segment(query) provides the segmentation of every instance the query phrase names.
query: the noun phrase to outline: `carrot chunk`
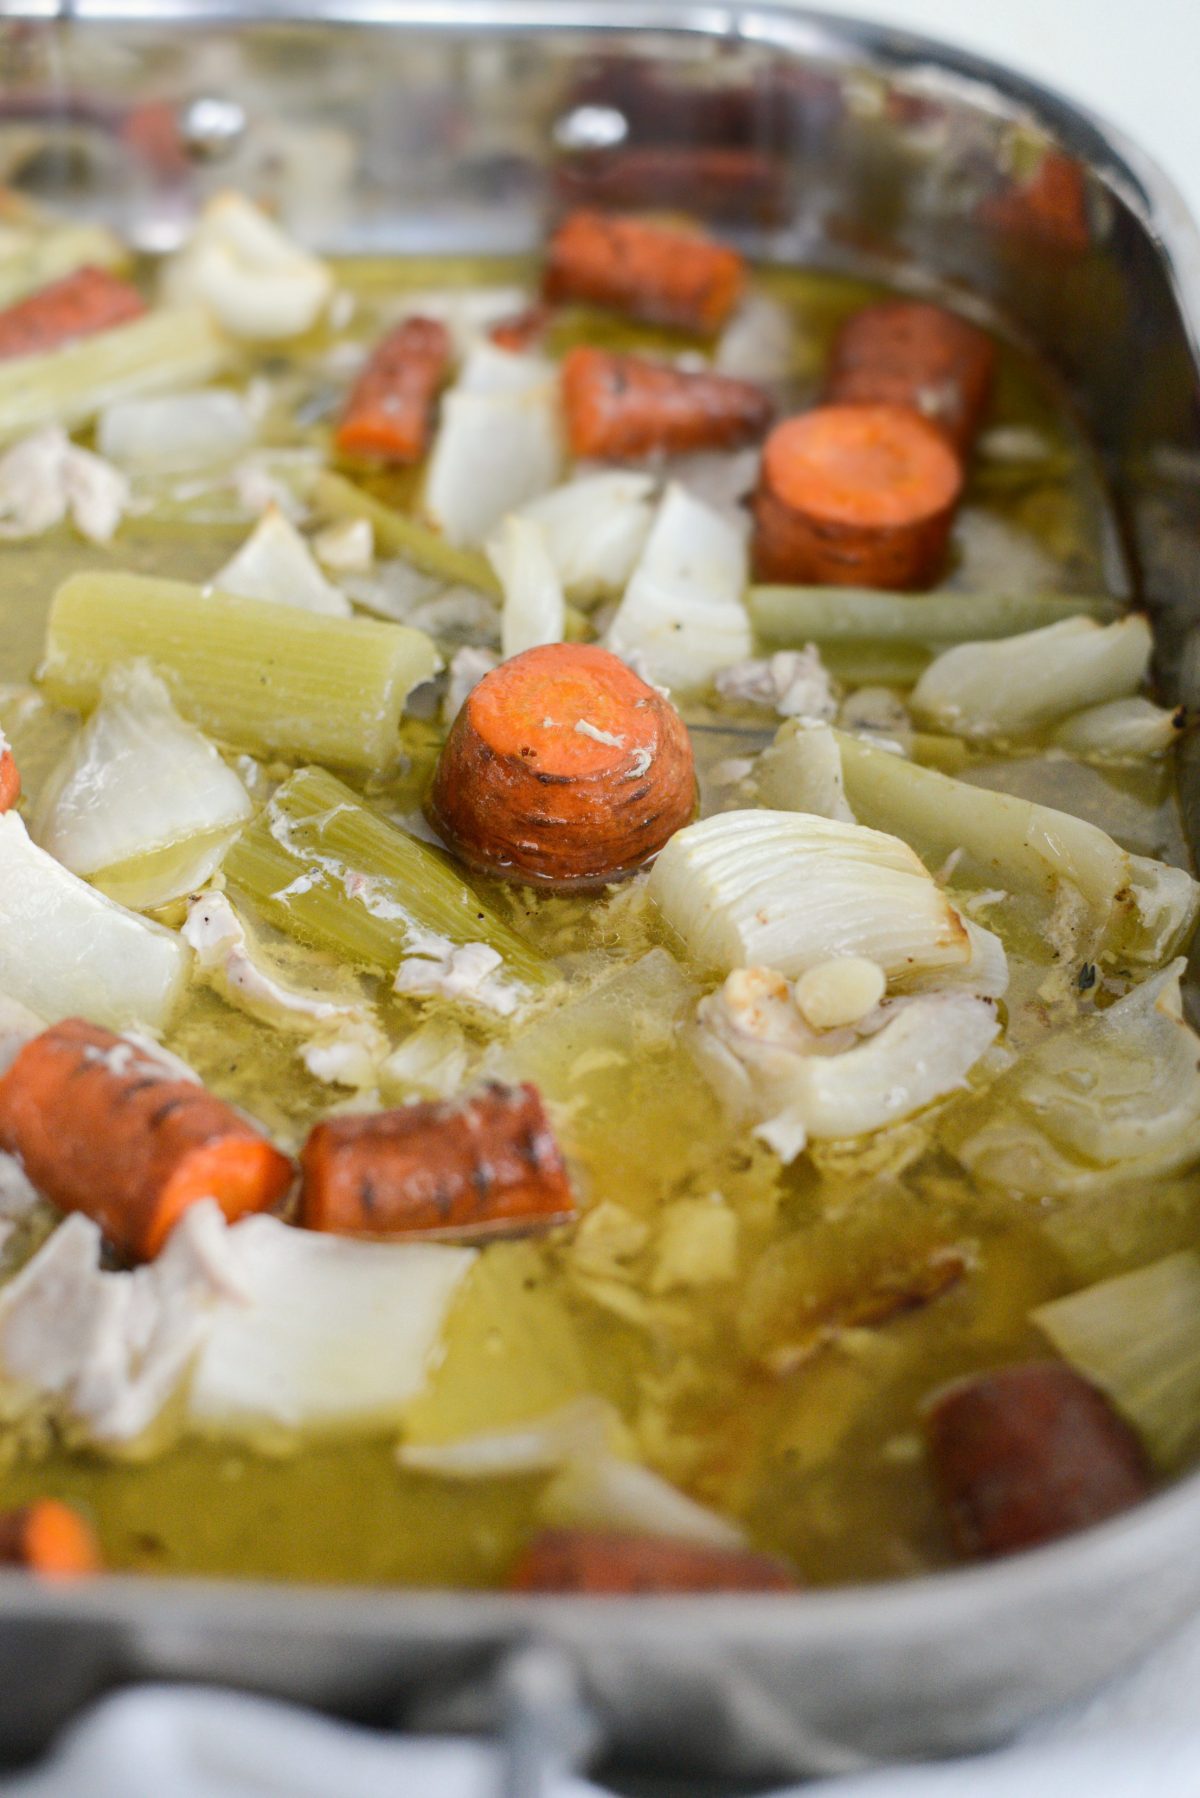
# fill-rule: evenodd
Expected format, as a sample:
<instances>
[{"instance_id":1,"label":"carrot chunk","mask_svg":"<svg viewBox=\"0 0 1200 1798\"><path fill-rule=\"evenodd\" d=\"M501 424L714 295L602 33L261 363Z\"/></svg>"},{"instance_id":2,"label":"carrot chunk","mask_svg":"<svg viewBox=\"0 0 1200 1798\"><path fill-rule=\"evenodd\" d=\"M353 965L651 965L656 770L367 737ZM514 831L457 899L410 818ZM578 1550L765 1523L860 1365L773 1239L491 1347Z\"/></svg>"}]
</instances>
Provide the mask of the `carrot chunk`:
<instances>
[{"instance_id":1,"label":"carrot chunk","mask_svg":"<svg viewBox=\"0 0 1200 1798\"><path fill-rule=\"evenodd\" d=\"M391 331L376 347L353 388L336 434L336 447L343 454L409 464L422 458L428 446L435 400L451 363L451 341L445 325L434 320L413 316Z\"/></svg>"},{"instance_id":2,"label":"carrot chunk","mask_svg":"<svg viewBox=\"0 0 1200 1798\"><path fill-rule=\"evenodd\" d=\"M933 1472L960 1552L971 1557L993 1557L1047 1542L1100 1521L1135 1504L1149 1493L1151 1481L1146 1457L1138 1439L1102 1393L1067 1366L1050 1361L1003 1368L956 1382L935 1398L924 1423Z\"/></svg>"},{"instance_id":3,"label":"carrot chunk","mask_svg":"<svg viewBox=\"0 0 1200 1798\"><path fill-rule=\"evenodd\" d=\"M0 1082L0 1147L19 1157L30 1180L56 1207L89 1215L118 1249L134 1260L154 1258L187 1207L205 1197L214 1197L229 1220L270 1207L289 1189L293 1164L233 1109L190 1078L181 1077L131 1042L81 1019L68 1019L43 1032L24 1047Z\"/></svg>"},{"instance_id":4,"label":"carrot chunk","mask_svg":"<svg viewBox=\"0 0 1200 1798\"><path fill-rule=\"evenodd\" d=\"M521 1554L507 1581L510 1591L615 1595L795 1590L799 1583L785 1564L770 1557L746 1551L685 1542L672 1538L578 1529L543 1530Z\"/></svg>"},{"instance_id":5,"label":"carrot chunk","mask_svg":"<svg viewBox=\"0 0 1200 1798\"><path fill-rule=\"evenodd\" d=\"M609 652L597 646L558 644L532 649L514 657L483 678L461 708L441 754L426 810L434 827L464 863L496 877L566 890L596 887L627 876L658 851L691 818L695 803L695 774L688 731L669 701Z\"/></svg>"},{"instance_id":6,"label":"carrot chunk","mask_svg":"<svg viewBox=\"0 0 1200 1798\"><path fill-rule=\"evenodd\" d=\"M21 785L19 772L14 758L9 748L3 745L0 749L0 813L7 811L15 804L20 795Z\"/></svg>"},{"instance_id":7,"label":"carrot chunk","mask_svg":"<svg viewBox=\"0 0 1200 1798\"><path fill-rule=\"evenodd\" d=\"M782 422L767 440L756 499L755 570L760 581L864 586L901 590L925 586L935 579L943 562L954 511L964 483L961 464L941 433L911 409L888 405L828 406Z\"/></svg>"},{"instance_id":8,"label":"carrot chunk","mask_svg":"<svg viewBox=\"0 0 1200 1798\"><path fill-rule=\"evenodd\" d=\"M480 1236L521 1233L565 1220L575 1210L566 1169L536 1088L491 1083L464 1100L420 1103L372 1114L337 1116L314 1126L302 1152L302 1222L306 1228L345 1235L395 1238L421 1235Z\"/></svg>"},{"instance_id":9,"label":"carrot chunk","mask_svg":"<svg viewBox=\"0 0 1200 1798\"><path fill-rule=\"evenodd\" d=\"M497 322L489 332L490 341L500 348L516 353L527 352L538 346L547 334L553 314L549 306L534 304Z\"/></svg>"},{"instance_id":10,"label":"carrot chunk","mask_svg":"<svg viewBox=\"0 0 1200 1798\"><path fill-rule=\"evenodd\" d=\"M936 305L897 300L867 307L851 316L839 331L832 351L825 398L832 404L886 404L912 407L941 429L961 456L969 455L990 400L996 353L988 335L964 319Z\"/></svg>"},{"instance_id":11,"label":"carrot chunk","mask_svg":"<svg viewBox=\"0 0 1200 1798\"><path fill-rule=\"evenodd\" d=\"M0 1564L21 1567L49 1579L67 1579L96 1573L102 1570L102 1561L91 1527L73 1507L54 1499L40 1499L28 1505L0 1514Z\"/></svg>"},{"instance_id":12,"label":"carrot chunk","mask_svg":"<svg viewBox=\"0 0 1200 1798\"><path fill-rule=\"evenodd\" d=\"M146 312L145 302L132 285L108 271L89 264L0 311L0 361L52 350L76 339L94 335L133 320Z\"/></svg>"},{"instance_id":13,"label":"carrot chunk","mask_svg":"<svg viewBox=\"0 0 1200 1798\"><path fill-rule=\"evenodd\" d=\"M640 458L657 451L672 453L735 448L755 440L768 426L773 409L770 399L754 384L711 372L687 372L631 354L611 353L580 345L567 356L561 372L570 449L575 456L612 459Z\"/></svg>"},{"instance_id":14,"label":"carrot chunk","mask_svg":"<svg viewBox=\"0 0 1200 1798\"><path fill-rule=\"evenodd\" d=\"M721 328L740 299L746 282L743 258L702 234L629 216L579 210L569 214L550 239L543 295L549 302L580 301L614 309L640 320L711 335Z\"/></svg>"}]
</instances>

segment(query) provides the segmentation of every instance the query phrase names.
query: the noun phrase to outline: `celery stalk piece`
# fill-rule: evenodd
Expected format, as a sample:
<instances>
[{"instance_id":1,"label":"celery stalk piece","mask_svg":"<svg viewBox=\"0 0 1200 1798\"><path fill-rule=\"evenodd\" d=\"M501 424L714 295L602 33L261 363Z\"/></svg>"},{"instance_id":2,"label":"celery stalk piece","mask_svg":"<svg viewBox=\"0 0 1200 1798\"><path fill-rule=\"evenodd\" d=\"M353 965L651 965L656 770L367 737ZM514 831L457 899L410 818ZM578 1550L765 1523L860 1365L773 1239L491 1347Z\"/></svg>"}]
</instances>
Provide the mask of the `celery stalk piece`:
<instances>
[{"instance_id":1,"label":"celery stalk piece","mask_svg":"<svg viewBox=\"0 0 1200 1798\"><path fill-rule=\"evenodd\" d=\"M1100 925L1111 919L1133 872L1129 856L1097 826L1052 808L959 781L838 731L845 793L854 815L864 824L903 837L935 868L956 850L962 850L985 879L1016 890L1052 897L1057 881L1064 879L1080 890Z\"/></svg>"},{"instance_id":2,"label":"celery stalk piece","mask_svg":"<svg viewBox=\"0 0 1200 1798\"><path fill-rule=\"evenodd\" d=\"M270 922L299 940L334 952L361 966L394 972L407 955L428 953L431 936L454 945L482 942L501 954L508 975L528 987L544 987L554 979L553 966L516 934L465 882L441 852L390 824L363 805L351 790L322 768L298 770L274 795L261 815L235 842L222 867L228 886L254 905Z\"/></svg>"},{"instance_id":3,"label":"celery stalk piece","mask_svg":"<svg viewBox=\"0 0 1200 1798\"><path fill-rule=\"evenodd\" d=\"M331 520L362 517L372 524L377 549L387 555L403 558L423 573L445 581L449 585L465 585L498 600L502 597L502 586L486 557L480 552L451 545L433 528L384 504L339 475L323 470L314 481L307 497L318 515Z\"/></svg>"},{"instance_id":4,"label":"celery stalk piece","mask_svg":"<svg viewBox=\"0 0 1200 1798\"><path fill-rule=\"evenodd\" d=\"M0 365L0 444L9 442L53 422L71 428L85 422L115 400L166 389L201 385L225 370L233 350L204 311L197 308L156 311L134 321L44 354L16 357Z\"/></svg>"},{"instance_id":5,"label":"celery stalk piece","mask_svg":"<svg viewBox=\"0 0 1200 1798\"><path fill-rule=\"evenodd\" d=\"M145 657L163 676L181 713L217 739L258 752L317 759L342 767L371 771L385 767L396 757L400 718L408 692L434 672L439 662L432 641L421 631L390 623L326 616L266 601L246 599L185 584L122 574L85 574L70 578L57 591L51 610L42 676L48 689L65 703L87 708L96 702L105 673L118 664Z\"/></svg>"},{"instance_id":6,"label":"celery stalk piece","mask_svg":"<svg viewBox=\"0 0 1200 1798\"><path fill-rule=\"evenodd\" d=\"M86 224L28 230L25 241L10 254L0 255L0 306L7 306L87 265L123 270L129 263L129 252L119 238L104 227Z\"/></svg>"},{"instance_id":7,"label":"celery stalk piece","mask_svg":"<svg viewBox=\"0 0 1200 1798\"><path fill-rule=\"evenodd\" d=\"M902 645L934 648L961 642L1000 638L1085 615L1102 621L1115 617L1121 609L1117 600L1098 596L1020 595L941 593L910 595L855 588L752 586L748 604L754 628L762 641L772 646L799 647L810 641L826 644Z\"/></svg>"}]
</instances>

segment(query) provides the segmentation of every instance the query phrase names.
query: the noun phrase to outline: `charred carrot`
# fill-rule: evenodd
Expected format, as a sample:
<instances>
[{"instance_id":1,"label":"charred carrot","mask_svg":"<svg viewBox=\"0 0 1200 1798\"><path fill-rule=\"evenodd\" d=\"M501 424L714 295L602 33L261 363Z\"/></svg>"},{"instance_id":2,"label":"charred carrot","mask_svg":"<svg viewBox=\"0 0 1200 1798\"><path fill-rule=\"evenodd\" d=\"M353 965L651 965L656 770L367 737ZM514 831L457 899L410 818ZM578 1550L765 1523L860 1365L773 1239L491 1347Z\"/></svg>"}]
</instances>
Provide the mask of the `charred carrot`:
<instances>
[{"instance_id":1,"label":"charred carrot","mask_svg":"<svg viewBox=\"0 0 1200 1798\"><path fill-rule=\"evenodd\" d=\"M44 1031L24 1047L0 1082L0 1147L19 1157L30 1180L57 1208L87 1213L121 1252L136 1260L155 1257L188 1205L213 1197L230 1220L269 1207L285 1193L292 1179L292 1164L234 1110L195 1081L181 1077L138 1045L82 1020L71 1018Z\"/></svg>"},{"instance_id":2,"label":"charred carrot","mask_svg":"<svg viewBox=\"0 0 1200 1798\"><path fill-rule=\"evenodd\" d=\"M695 806L695 774L688 731L670 702L611 653L596 646L558 644L531 649L504 662L473 689L457 716L439 760L427 808L434 827L464 863L498 878L564 889L596 887L626 876L656 853L691 816Z\"/></svg>"},{"instance_id":3,"label":"charred carrot","mask_svg":"<svg viewBox=\"0 0 1200 1798\"><path fill-rule=\"evenodd\" d=\"M337 1116L315 1126L300 1156L303 1174L301 1219L306 1228L346 1235L396 1238L420 1235L467 1237L520 1233L566 1220L575 1210L566 1170L536 1088L491 1083L464 1099L442 1103L420 1103L372 1114Z\"/></svg>"},{"instance_id":4,"label":"charred carrot","mask_svg":"<svg viewBox=\"0 0 1200 1798\"><path fill-rule=\"evenodd\" d=\"M617 460L643 457L657 451L675 453L740 447L760 436L769 424L773 409L770 399L754 384L711 372L687 372L637 356L579 346L566 357L562 371L563 396L571 451L575 456Z\"/></svg>"},{"instance_id":5,"label":"charred carrot","mask_svg":"<svg viewBox=\"0 0 1200 1798\"><path fill-rule=\"evenodd\" d=\"M785 421L768 437L755 502L754 562L757 579L766 582L874 587L901 590L924 587L935 580L943 562L954 511L964 483L961 464L941 433L915 412L895 405L828 406Z\"/></svg>"},{"instance_id":6,"label":"charred carrot","mask_svg":"<svg viewBox=\"0 0 1200 1798\"><path fill-rule=\"evenodd\" d=\"M41 1499L20 1508L0 1513L0 1564L24 1568L47 1579L68 1579L96 1573L102 1570L102 1560L91 1528L75 1509L55 1499Z\"/></svg>"},{"instance_id":7,"label":"charred carrot","mask_svg":"<svg viewBox=\"0 0 1200 1798\"><path fill-rule=\"evenodd\" d=\"M995 349L987 334L954 313L933 304L896 300L863 308L848 319L834 340L825 395L830 404L886 404L912 407L943 431L961 457L969 454L987 411L994 373Z\"/></svg>"},{"instance_id":8,"label":"charred carrot","mask_svg":"<svg viewBox=\"0 0 1200 1798\"><path fill-rule=\"evenodd\" d=\"M14 758L1 733L0 736L0 813L7 811L15 804L20 795L21 785L19 772Z\"/></svg>"},{"instance_id":9,"label":"charred carrot","mask_svg":"<svg viewBox=\"0 0 1200 1798\"><path fill-rule=\"evenodd\" d=\"M932 1469L958 1548L967 1557L992 1557L1047 1542L1100 1521L1132 1505L1148 1494L1151 1482L1147 1458L1138 1439L1103 1394L1066 1365L1050 1362L1007 1367L957 1382L936 1397L926 1416L926 1435Z\"/></svg>"},{"instance_id":10,"label":"charred carrot","mask_svg":"<svg viewBox=\"0 0 1200 1798\"><path fill-rule=\"evenodd\" d=\"M109 271L89 264L0 311L0 360L50 351L72 341L106 331L143 315L147 307L135 287Z\"/></svg>"},{"instance_id":11,"label":"charred carrot","mask_svg":"<svg viewBox=\"0 0 1200 1798\"><path fill-rule=\"evenodd\" d=\"M536 347L546 337L553 315L551 309L545 305L533 304L494 323L489 333L490 340L498 347L515 353L526 352Z\"/></svg>"},{"instance_id":12,"label":"charred carrot","mask_svg":"<svg viewBox=\"0 0 1200 1798\"><path fill-rule=\"evenodd\" d=\"M451 363L451 341L446 327L437 321L413 316L398 326L378 344L354 386L336 434L336 448L345 455L408 463L419 460L428 446L434 403Z\"/></svg>"},{"instance_id":13,"label":"charred carrot","mask_svg":"<svg viewBox=\"0 0 1200 1798\"><path fill-rule=\"evenodd\" d=\"M785 1563L753 1552L692 1543L665 1537L576 1529L560 1529L542 1531L523 1552L509 1575L508 1585L511 1591L613 1595L796 1590L798 1582Z\"/></svg>"},{"instance_id":14,"label":"charred carrot","mask_svg":"<svg viewBox=\"0 0 1200 1798\"><path fill-rule=\"evenodd\" d=\"M787 158L744 147L707 147L694 144L657 144L587 153L565 164L556 173L555 184L559 200L574 207L679 210L707 219L768 224L785 216L790 191Z\"/></svg>"},{"instance_id":15,"label":"charred carrot","mask_svg":"<svg viewBox=\"0 0 1200 1798\"><path fill-rule=\"evenodd\" d=\"M717 333L739 301L746 283L743 258L702 234L624 215L610 215L586 209L570 213L550 239L543 294L549 302L580 301L611 308L643 321L708 334Z\"/></svg>"}]
</instances>

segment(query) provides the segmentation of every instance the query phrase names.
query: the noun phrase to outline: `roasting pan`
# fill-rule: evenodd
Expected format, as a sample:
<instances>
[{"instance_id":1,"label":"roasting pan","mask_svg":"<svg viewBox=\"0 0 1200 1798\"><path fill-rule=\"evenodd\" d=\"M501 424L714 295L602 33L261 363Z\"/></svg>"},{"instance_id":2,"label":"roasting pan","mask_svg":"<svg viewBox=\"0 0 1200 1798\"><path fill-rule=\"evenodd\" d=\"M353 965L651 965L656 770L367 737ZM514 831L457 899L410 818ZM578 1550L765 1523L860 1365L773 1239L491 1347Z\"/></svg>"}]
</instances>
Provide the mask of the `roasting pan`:
<instances>
[{"instance_id":1,"label":"roasting pan","mask_svg":"<svg viewBox=\"0 0 1200 1798\"><path fill-rule=\"evenodd\" d=\"M754 256L867 275L954 299L1034 347L1053 367L1099 448L1119 523L1109 547L1113 586L1128 585L1156 622L1159 682L1170 700L1200 701L1200 240L1176 193L1142 153L1064 98L984 60L901 32L751 0L300 0L277 6L245 0L0 0L0 179L115 224L148 250L172 248L204 194L232 182L282 208L292 227L329 252L524 253L563 196L679 199L712 210ZM63 1591L0 1575L0 1754L10 1762L35 1752L89 1699L120 1682L149 1678L224 1681L370 1721L502 1730L512 1794L538 1792L546 1768L601 1749L617 1764L744 1784L984 1746L1096 1687L1200 1604L1200 1474L1119 1519L1061 1544L987 1567L810 1596L595 1600L449 1592L325 1589L116 1577ZM1185 815L1194 841L1200 796L1194 740L1183 770Z\"/></svg>"}]
</instances>

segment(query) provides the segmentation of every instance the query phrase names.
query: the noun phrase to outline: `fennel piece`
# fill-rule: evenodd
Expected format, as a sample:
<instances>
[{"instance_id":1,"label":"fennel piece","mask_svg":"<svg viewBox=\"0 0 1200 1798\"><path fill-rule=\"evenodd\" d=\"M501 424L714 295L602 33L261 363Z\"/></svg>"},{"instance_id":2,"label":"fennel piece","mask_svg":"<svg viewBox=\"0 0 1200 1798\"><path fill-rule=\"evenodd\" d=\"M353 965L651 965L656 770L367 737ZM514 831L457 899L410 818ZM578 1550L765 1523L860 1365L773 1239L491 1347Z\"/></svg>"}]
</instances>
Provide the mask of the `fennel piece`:
<instances>
[{"instance_id":1,"label":"fennel piece","mask_svg":"<svg viewBox=\"0 0 1200 1798\"><path fill-rule=\"evenodd\" d=\"M1200 1255L1186 1250L1036 1308L1030 1316L1064 1358L1107 1394L1143 1439L1155 1462L1164 1471L1176 1471L1200 1442Z\"/></svg>"},{"instance_id":2,"label":"fennel piece","mask_svg":"<svg viewBox=\"0 0 1200 1798\"><path fill-rule=\"evenodd\" d=\"M964 923L909 845L893 835L808 813L762 809L722 813L685 828L668 841L652 870L646 892L699 965L728 973L740 968L766 967L792 978L837 955L865 955L891 976L957 966L970 960L971 947Z\"/></svg>"},{"instance_id":3,"label":"fennel piece","mask_svg":"<svg viewBox=\"0 0 1200 1798\"><path fill-rule=\"evenodd\" d=\"M222 868L229 886L280 929L302 941L331 951L360 966L395 973L406 957L430 954L430 938L454 945L484 943L501 955L507 975L527 988L543 988L554 978L554 968L467 885L442 852L390 824L363 805L351 790L323 769L309 768L298 771L276 792L259 818L238 837Z\"/></svg>"},{"instance_id":4,"label":"fennel piece","mask_svg":"<svg viewBox=\"0 0 1200 1798\"><path fill-rule=\"evenodd\" d=\"M182 583L121 574L82 574L61 585L51 607L42 677L48 689L64 703L87 708L95 703L105 676L115 665L144 657L164 678L180 712L210 735L251 751L315 759L351 769L373 771L387 766L397 754L400 719L409 691L434 673L438 660L431 640L420 631L390 623L318 615L299 608L234 596Z\"/></svg>"},{"instance_id":5,"label":"fennel piece","mask_svg":"<svg viewBox=\"0 0 1200 1798\"><path fill-rule=\"evenodd\" d=\"M1082 615L1004 639L962 642L944 650L919 678L909 701L916 717L930 719L937 728L968 737L1019 735L1043 728L1080 709L1132 696L1145 678L1153 648L1149 624L1142 615L1133 614L1105 627Z\"/></svg>"},{"instance_id":6,"label":"fennel piece","mask_svg":"<svg viewBox=\"0 0 1200 1798\"><path fill-rule=\"evenodd\" d=\"M479 551L450 544L437 530L386 505L343 477L331 471L321 471L309 489L307 496L316 514L329 521L363 519L372 525L377 554L401 558L423 573L452 585L464 585L498 600L502 597L502 587L486 556Z\"/></svg>"},{"instance_id":7,"label":"fennel piece","mask_svg":"<svg viewBox=\"0 0 1200 1798\"><path fill-rule=\"evenodd\" d=\"M1119 613L1119 602L1110 598L1031 594L928 593L911 595L856 588L761 586L751 586L747 604L756 633L765 644L775 647L801 647L812 640L823 645L891 645L927 648L934 654L939 647L964 642L1003 638L1081 616L1107 621Z\"/></svg>"},{"instance_id":8,"label":"fennel piece","mask_svg":"<svg viewBox=\"0 0 1200 1798\"><path fill-rule=\"evenodd\" d=\"M0 364L0 445L56 422L70 429L85 422L114 401L169 388L201 385L222 372L231 360L232 348L201 308L183 308L152 312L129 323L42 354L18 357Z\"/></svg>"}]
</instances>

